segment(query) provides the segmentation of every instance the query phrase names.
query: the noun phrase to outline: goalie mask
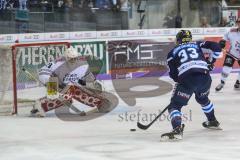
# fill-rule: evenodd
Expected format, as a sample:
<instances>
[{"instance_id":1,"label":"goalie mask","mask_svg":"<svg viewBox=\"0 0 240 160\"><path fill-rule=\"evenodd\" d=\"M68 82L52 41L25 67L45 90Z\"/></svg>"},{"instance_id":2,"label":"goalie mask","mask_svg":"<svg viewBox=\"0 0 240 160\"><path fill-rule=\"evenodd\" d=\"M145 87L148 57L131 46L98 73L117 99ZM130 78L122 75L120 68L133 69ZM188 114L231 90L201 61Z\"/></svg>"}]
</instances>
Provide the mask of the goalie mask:
<instances>
[{"instance_id":1,"label":"goalie mask","mask_svg":"<svg viewBox=\"0 0 240 160\"><path fill-rule=\"evenodd\" d=\"M65 58L69 60L72 59L77 58L78 57L78 53L72 46L68 48L67 48L64 54Z\"/></svg>"},{"instance_id":2,"label":"goalie mask","mask_svg":"<svg viewBox=\"0 0 240 160\"><path fill-rule=\"evenodd\" d=\"M188 30L181 30L177 33L176 38L176 44L180 44L190 42L192 41L192 35L190 31Z\"/></svg>"}]
</instances>

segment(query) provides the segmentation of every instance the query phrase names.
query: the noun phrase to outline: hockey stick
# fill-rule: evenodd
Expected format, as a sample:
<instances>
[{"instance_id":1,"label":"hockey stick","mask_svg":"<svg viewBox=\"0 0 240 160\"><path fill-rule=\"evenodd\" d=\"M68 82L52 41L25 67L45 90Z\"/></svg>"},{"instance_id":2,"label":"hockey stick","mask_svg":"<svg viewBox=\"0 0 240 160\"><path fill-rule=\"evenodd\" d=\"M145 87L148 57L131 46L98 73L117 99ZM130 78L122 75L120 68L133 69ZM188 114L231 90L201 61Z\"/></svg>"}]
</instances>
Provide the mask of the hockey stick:
<instances>
[{"instance_id":1,"label":"hockey stick","mask_svg":"<svg viewBox=\"0 0 240 160\"><path fill-rule=\"evenodd\" d=\"M144 125L139 122L137 122L138 129L139 128L145 130L149 128L162 114L167 110L169 106L167 106L167 108L166 106L160 114L159 112L159 114L152 122L147 125Z\"/></svg>"},{"instance_id":2,"label":"hockey stick","mask_svg":"<svg viewBox=\"0 0 240 160\"><path fill-rule=\"evenodd\" d=\"M82 111L75 107L74 105L67 101L65 101L64 96L63 98L60 94L59 96L59 100L65 105L70 108L81 116L85 116L86 114L86 112L84 111ZM26 69L23 67L22 70L29 78L33 79L37 82L38 82L43 85L46 86L45 84L44 84L31 73Z\"/></svg>"}]
</instances>

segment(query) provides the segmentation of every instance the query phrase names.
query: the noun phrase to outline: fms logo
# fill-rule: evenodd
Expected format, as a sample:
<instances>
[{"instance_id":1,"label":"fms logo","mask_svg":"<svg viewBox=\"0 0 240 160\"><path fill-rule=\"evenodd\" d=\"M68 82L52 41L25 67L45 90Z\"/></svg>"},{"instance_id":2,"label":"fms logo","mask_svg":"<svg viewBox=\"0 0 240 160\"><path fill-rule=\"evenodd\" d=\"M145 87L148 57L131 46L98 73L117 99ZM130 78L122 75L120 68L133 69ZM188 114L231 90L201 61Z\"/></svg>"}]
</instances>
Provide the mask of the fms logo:
<instances>
[{"instance_id":1,"label":"fms logo","mask_svg":"<svg viewBox=\"0 0 240 160\"><path fill-rule=\"evenodd\" d=\"M159 79L160 76L164 75L168 70L166 59L167 54L171 49L174 44L169 42L160 42L152 40L132 40L128 41L112 41L108 42L109 68L111 75L112 79L112 83L116 92L119 96L127 105L132 106L136 106L136 98L149 98L159 96L168 92L172 90L172 85L165 81ZM123 79L116 79L120 77L123 77Z\"/></svg>"}]
</instances>

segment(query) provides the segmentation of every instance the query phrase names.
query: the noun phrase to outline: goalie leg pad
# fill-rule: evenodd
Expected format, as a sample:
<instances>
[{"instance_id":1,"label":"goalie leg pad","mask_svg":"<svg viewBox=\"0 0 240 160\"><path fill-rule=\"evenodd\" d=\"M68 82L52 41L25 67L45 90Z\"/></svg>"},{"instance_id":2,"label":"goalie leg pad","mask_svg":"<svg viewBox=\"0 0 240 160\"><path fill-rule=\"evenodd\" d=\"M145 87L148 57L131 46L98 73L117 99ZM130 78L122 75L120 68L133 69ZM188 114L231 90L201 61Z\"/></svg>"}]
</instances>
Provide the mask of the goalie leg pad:
<instances>
[{"instance_id":1,"label":"goalie leg pad","mask_svg":"<svg viewBox=\"0 0 240 160\"><path fill-rule=\"evenodd\" d=\"M65 95L71 95L71 97L81 103L86 105L90 107L97 107L99 112L109 112L110 106L111 106L111 102L106 98L105 98L104 94L98 93L100 94L96 94L96 92L90 89L84 87L73 85L65 87L65 88L61 93Z\"/></svg>"},{"instance_id":2,"label":"goalie leg pad","mask_svg":"<svg viewBox=\"0 0 240 160\"><path fill-rule=\"evenodd\" d=\"M58 98L56 99L50 99L46 97L44 97L40 99L42 110L43 108L44 112L47 112L51 110L55 109L64 105L64 102ZM62 95L64 100L70 102L68 103L72 103L72 100L71 95L65 95L67 94L63 95Z\"/></svg>"},{"instance_id":3,"label":"goalie leg pad","mask_svg":"<svg viewBox=\"0 0 240 160\"><path fill-rule=\"evenodd\" d=\"M92 92L90 90L84 89L78 86L71 86L69 92L72 92L69 94L72 94L74 99L75 99L80 102L91 107L96 107L100 106L103 101L103 97L102 99L101 97L96 95Z\"/></svg>"},{"instance_id":4,"label":"goalie leg pad","mask_svg":"<svg viewBox=\"0 0 240 160\"><path fill-rule=\"evenodd\" d=\"M74 99L88 106L93 107L97 107L99 112L109 112L110 106L111 106L111 102L106 98L103 95L99 94L95 94L97 93L93 91L80 86L70 86L66 93L69 94L71 94Z\"/></svg>"}]
</instances>

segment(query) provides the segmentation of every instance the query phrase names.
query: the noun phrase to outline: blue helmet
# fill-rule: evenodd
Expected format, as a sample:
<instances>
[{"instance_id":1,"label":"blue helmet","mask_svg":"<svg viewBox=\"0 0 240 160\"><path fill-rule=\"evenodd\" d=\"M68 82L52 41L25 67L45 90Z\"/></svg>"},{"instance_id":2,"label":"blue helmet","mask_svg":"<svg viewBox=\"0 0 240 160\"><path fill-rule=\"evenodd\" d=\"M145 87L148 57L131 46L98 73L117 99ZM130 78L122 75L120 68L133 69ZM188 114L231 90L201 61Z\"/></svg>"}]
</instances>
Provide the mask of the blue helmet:
<instances>
[{"instance_id":1,"label":"blue helmet","mask_svg":"<svg viewBox=\"0 0 240 160\"><path fill-rule=\"evenodd\" d=\"M176 41L178 45L179 44L190 42L192 41L192 36L191 31L187 30L181 30L177 33L176 37Z\"/></svg>"}]
</instances>

